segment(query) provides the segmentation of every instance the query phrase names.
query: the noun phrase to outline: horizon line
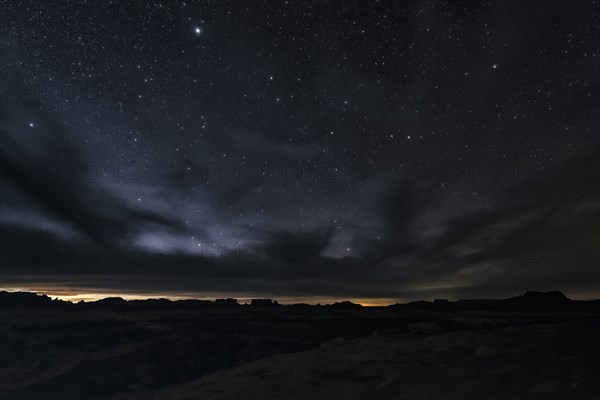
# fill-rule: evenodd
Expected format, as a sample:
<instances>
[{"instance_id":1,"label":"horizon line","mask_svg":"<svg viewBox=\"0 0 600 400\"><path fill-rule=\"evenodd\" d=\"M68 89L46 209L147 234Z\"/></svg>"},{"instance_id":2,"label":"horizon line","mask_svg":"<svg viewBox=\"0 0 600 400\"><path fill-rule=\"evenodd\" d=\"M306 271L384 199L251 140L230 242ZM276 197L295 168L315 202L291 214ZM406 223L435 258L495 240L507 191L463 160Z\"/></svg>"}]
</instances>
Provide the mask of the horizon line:
<instances>
[{"instance_id":1,"label":"horizon line","mask_svg":"<svg viewBox=\"0 0 600 400\"><path fill-rule=\"evenodd\" d=\"M249 305L254 300L269 300L282 306L299 304L303 304L313 306L327 306L347 302L365 307L385 307L400 304L408 304L416 302L433 302L437 300L441 300L451 302L455 302L467 300L504 300L520 296L528 292L542 293L561 292L568 300L575 301L589 301L600 300L600 298L574 299L566 295L560 290L551 290L541 291L533 290L522 292L516 295L508 297L488 298L468 298L456 299L440 298L397 301L381 298L382 302L372 301L377 299L375 298L370 299L311 297L300 297L280 298L280 299L268 297L233 297L229 296L219 297L198 297L182 295L170 295L158 296L138 294L108 293L93 293L83 294L79 293L69 294L54 294L41 290L24 290L5 288L0 288L0 292L13 293L29 293L50 298L53 301L61 301L74 304L83 303L89 304L109 299L120 299L127 302L135 301L158 300L166 300L172 302L191 300L213 302L220 300L232 299L237 301L239 305Z\"/></svg>"}]
</instances>

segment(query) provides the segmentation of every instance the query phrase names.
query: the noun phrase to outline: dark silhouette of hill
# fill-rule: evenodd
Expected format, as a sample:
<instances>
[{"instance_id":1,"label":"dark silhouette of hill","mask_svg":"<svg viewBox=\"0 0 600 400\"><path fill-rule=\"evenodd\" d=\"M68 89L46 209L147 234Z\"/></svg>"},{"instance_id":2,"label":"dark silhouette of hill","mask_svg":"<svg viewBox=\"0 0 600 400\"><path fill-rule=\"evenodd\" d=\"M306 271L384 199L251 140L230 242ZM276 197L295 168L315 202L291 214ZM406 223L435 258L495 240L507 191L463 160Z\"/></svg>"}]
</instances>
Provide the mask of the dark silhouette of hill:
<instances>
[{"instance_id":1,"label":"dark silhouette of hill","mask_svg":"<svg viewBox=\"0 0 600 400\"><path fill-rule=\"evenodd\" d=\"M246 307L262 309L269 308L289 308L311 310L320 308L342 310L357 310L373 308L346 301L325 305L294 304L288 305L283 305L271 299L253 299L249 305L240 305L236 299L196 300L180 300L174 301L167 299L125 300L120 297L110 297L91 302L80 302L76 304L60 300L52 300L49 296L26 292L11 292L1 291L0 296L0 307L62 306L75 306L79 308L178 308L186 309L195 308L241 308ZM563 311L600 312L600 300L580 301L570 299L560 291L539 292L535 291L529 291L521 295L505 299L470 299L451 301L444 299L436 299L432 302L423 300L400 304L394 304L386 307L399 311L404 310L437 311L529 311L546 312Z\"/></svg>"},{"instance_id":2,"label":"dark silhouette of hill","mask_svg":"<svg viewBox=\"0 0 600 400\"><path fill-rule=\"evenodd\" d=\"M358 310L363 308L363 306L359 304L353 303L349 301L345 301L341 302L337 302L331 305L325 306L333 309L346 310Z\"/></svg>"},{"instance_id":3,"label":"dark silhouette of hill","mask_svg":"<svg viewBox=\"0 0 600 400\"><path fill-rule=\"evenodd\" d=\"M389 359L389 368L376 373L385 380L403 360L424 358L423 371L448 359L478 338L488 338L464 355L477 371L487 368L494 359L485 358L490 351L508 355L517 346L523 346L524 356L514 356L513 376L521 376L518 370L522 358L538 365L547 361L539 357L564 349L565 357L580 362L579 369L591 375L594 369L583 357L593 358L589 350L596 343L590 339L597 330L600 301L573 301L559 292L532 292L502 300L467 300L451 301L440 299L379 307L366 307L346 301L328 305L280 304L270 299L256 299L249 304L240 304L234 299L172 301L167 299L129 300L113 297L91 302L71 303L32 293L0 292L0 368L2 372L0 398L10 400L59 398L63 400L79 399L172 398L155 394L157 390L191 382L269 357L306 351L306 367L301 367L298 376L312 382L313 377L307 375L314 357L324 363L324 376L343 376L349 380L343 386L349 389L355 376L369 388L374 376L370 369L381 364L381 356L406 343L420 342L422 338L432 337L426 348L444 342L443 348L426 352L408 347ZM326 343L333 342L334 349L350 337L355 342L349 362L358 374L345 374L340 363L329 364L329 358L319 356L332 349ZM530 357L527 348L547 331L551 332L551 341ZM283 364L264 365L269 371L288 370L296 357L290 355ZM519 328L511 343L503 343L508 328ZM344 345L329 355L335 358L346 353ZM213 398L185 392L180 398ZM371 341L376 346L374 352L363 346ZM250 374L248 381L264 378ZM444 376L440 369L435 375L436 379ZM411 374L411 368L401 374Z\"/></svg>"},{"instance_id":4,"label":"dark silhouette of hill","mask_svg":"<svg viewBox=\"0 0 600 400\"><path fill-rule=\"evenodd\" d=\"M232 298L229 298L225 299L216 299L215 301L215 305L222 307L235 307L239 306L239 304L237 300Z\"/></svg>"},{"instance_id":5,"label":"dark silhouette of hill","mask_svg":"<svg viewBox=\"0 0 600 400\"><path fill-rule=\"evenodd\" d=\"M251 307L266 308L274 307L278 307L281 305L276 301L274 301L270 299L252 299L250 305Z\"/></svg>"},{"instance_id":6,"label":"dark silhouette of hill","mask_svg":"<svg viewBox=\"0 0 600 400\"><path fill-rule=\"evenodd\" d=\"M54 301L49 297L45 295L39 295L35 293L27 292L12 292L0 291L0 306L13 306L17 307L36 306L47 306L59 301Z\"/></svg>"},{"instance_id":7,"label":"dark silhouette of hill","mask_svg":"<svg viewBox=\"0 0 600 400\"><path fill-rule=\"evenodd\" d=\"M528 312L558 312L563 311L600 312L600 300L582 301L572 300L559 291L542 292L530 291L522 295L505 299L474 299L451 301L443 299L438 299L433 302L423 301L418 301L405 304L396 304L389 307L399 310L447 311L508 311L517 312L521 311Z\"/></svg>"}]
</instances>

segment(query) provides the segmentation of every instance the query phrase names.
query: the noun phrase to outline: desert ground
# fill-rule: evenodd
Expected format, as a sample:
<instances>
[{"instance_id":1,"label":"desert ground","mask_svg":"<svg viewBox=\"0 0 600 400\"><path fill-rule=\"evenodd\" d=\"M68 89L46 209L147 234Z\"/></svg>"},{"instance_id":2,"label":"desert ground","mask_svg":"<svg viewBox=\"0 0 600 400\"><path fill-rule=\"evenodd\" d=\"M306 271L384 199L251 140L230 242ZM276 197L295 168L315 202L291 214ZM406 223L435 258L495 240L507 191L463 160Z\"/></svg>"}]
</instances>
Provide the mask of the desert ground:
<instances>
[{"instance_id":1,"label":"desert ground","mask_svg":"<svg viewBox=\"0 0 600 400\"><path fill-rule=\"evenodd\" d=\"M413 399L598 399L600 368L599 320L597 312L569 310L556 311L462 310L422 303L415 307L362 307L347 303L334 306L278 306L267 303L241 306L225 303L149 301L129 302L115 300L84 304L47 302L23 305L3 304L0 308L0 399L165 399Z\"/></svg>"}]
</instances>

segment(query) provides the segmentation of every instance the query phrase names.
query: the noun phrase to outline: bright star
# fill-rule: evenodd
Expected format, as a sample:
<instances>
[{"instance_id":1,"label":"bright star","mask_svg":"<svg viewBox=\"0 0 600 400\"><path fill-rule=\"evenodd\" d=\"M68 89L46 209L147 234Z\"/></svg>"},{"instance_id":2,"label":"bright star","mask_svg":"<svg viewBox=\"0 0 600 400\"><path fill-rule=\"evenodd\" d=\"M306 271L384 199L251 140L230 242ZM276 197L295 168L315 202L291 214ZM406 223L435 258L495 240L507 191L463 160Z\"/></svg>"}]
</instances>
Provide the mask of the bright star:
<instances>
[{"instance_id":1,"label":"bright star","mask_svg":"<svg viewBox=\"0 0 600 400\"><path fill-rule=\"evenodd\" d=\"M194 28L194 32L196 36L201 36L203 33L203 29L199 26L195 26Z\"/></svg>"}]
</instances>

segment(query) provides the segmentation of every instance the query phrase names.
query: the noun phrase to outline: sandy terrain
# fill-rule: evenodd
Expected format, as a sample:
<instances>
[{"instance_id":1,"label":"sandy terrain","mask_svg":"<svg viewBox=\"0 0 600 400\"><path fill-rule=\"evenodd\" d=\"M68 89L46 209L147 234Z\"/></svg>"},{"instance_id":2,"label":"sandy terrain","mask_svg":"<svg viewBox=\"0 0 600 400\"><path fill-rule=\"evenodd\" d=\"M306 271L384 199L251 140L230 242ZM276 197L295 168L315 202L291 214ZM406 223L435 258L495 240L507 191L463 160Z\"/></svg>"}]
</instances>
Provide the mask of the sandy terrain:
<instances>
[{"instance_id":1,"label":"sandy terrain","mask_svg":"<svg viewBox=\"0 0 600 400\"><path fill-rule=\"evenodd\" d=\"M136 393L130 396L118 396L113 399L156 399L173 400L212 399L216 400L235 399L428 399L598 399L600 391L600 364L595 364L600 357L598 340L589 326L568 324L549 324L476 331L463 331L438 334L405 334L375 335L366 338L334 339L311 351L269 357L228 371L215 373L195 381L177 385L155 392Z\"/></svg>"},{"instance_id":2,"label":"sandy terrain","mask_svg":"<svg viewBox=\"0 0 600 400\"><path fill-rule=\"evenodd\" d=\"M116 299L87 304L71 304L29 294L0 294L0 400L90 400L295 399L436 399L545 399L599 399L600 387L600 343L597 339L600 328L598 302L573 302L559 293L532 294L508 300L455 302L421 302L385 307L360 307L349 303L330 306L277 306L267 302L257 302L256 306L241 306L234 302L173 302L149 300L131 303Z\"/></svg>"}]
</instances>

